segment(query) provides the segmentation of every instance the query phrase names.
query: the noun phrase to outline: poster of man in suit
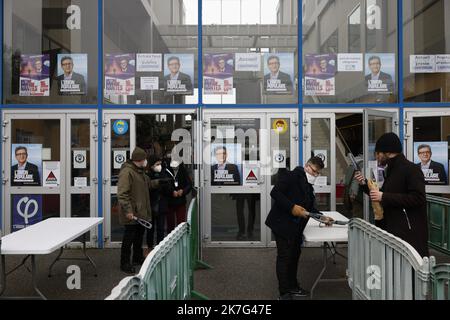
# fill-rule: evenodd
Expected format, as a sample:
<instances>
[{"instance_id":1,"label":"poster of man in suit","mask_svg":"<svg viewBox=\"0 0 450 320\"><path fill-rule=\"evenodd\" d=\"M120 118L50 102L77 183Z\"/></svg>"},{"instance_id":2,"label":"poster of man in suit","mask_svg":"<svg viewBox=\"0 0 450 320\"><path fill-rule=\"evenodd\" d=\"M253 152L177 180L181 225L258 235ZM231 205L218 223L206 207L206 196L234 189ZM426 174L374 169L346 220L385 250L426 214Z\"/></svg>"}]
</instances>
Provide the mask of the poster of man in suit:
<instances>
[{"instance_id":1,"label":"poster of man in suit","mask_svg":"<svg viewBox=\"0 0 450 320\"><path fill-rule=\"evenodd\" d=\"M211 170L211 185L242 185L241 177L242 175L241 146L240 144L219 144L211 144L211 157L212 161Z\"/></svg>"},{"instance_id":2,"label":"poster of man in suit","mask_svg":"<svg viewBox=\"0 0 450 320\"><path fill-rule=\"evenodd\" d=\"M365 57L366 62L365 63L366 68L365 71L365 83L367 87L367 91L370 93L376 93L391 94L394 92L395 72L395 54L386 53L382 54L366 54Z\"/></svg>"},{"instance_id":3,"label":"poster of man in suit","mask_svg":"<svg viewBox=\"0 0 450 320\"><path fill-rule=\"evenodd\" d=\"M448 142L414 142L414 150L416 150L414 157L414 163L421 168L425 178L425 183L429 185L448 185Z\"/></svg>"},{"instance_id":4,"label":"poster of man in suit","mask_svg":"<svg viewBox=\"0 0 450 320\"><path fill-rule=\"evenodd\" d=\"M57 80L58 90L59 95L86 95L87 85L87 54L57 54L58 66L58 75L56 79Z\"/></svg>"},{"instance_id":5,"label":"poster of man in suit","mask_svg":"<svg viewBox=\"0 0 450 320\"><path fill-rule=\"evenodd\" d=\"M42 166L42 144L12 144L11 169L11 186L41 186Z\"/></svg>"},{"instance_id":6,"label":"poster of man in suit","mask_svg":"<svg viewBox=\"0 0 450 320\"><path fill-rule=\"evenodd\" d=\"M166 94L182 94L193 95L194 66L194 56L191 54L165 54L164 57L165 62L164 65L164 86Z\"/></svg>"},{"instance_id":7,"label":"poster of man in suit","mask_svg":"<svg viewBox=\"0 0 450 320\"><path fill-rule=\"evenodd\" d=\"M268 95L271 94L292 94L293 90L294 61L294 57L292 53L266 53L264 56L264 77L263 81L264 89L264 94Z\"/></svg>"}]
</instances>

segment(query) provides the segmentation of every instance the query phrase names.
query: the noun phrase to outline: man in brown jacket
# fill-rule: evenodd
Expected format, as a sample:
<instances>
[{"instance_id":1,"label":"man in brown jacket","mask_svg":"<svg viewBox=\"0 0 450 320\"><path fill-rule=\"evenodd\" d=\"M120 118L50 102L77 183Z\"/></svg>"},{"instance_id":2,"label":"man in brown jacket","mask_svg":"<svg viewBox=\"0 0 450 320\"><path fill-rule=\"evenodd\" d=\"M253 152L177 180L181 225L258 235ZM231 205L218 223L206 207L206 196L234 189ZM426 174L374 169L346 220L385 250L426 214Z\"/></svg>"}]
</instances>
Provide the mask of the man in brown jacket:
<instances>
[{"instance_id":1,"label":"man in brown jacket","mask_svg":"<svg viewBox=\"0 0 450 320\"><path fill-rule=\"evenodd\" d=\"M144 228L133 219L135 217L149 221L151 220L151 211L149 189L158 187L160 181L156 180L151 181L149 177L145 174L145 169L147 165L147 153L142 149L138 147L132 152L131 159L122 165L119 175L118 186L118 200L120 207L120 214L119 219L121 224L125 226L121 250L121 270L130 274L135 272L134 265L142 264L144 259L142 247ZM131 247L133 247L133 255L132 264L130 263Z\"/></svg>"}]
</instances>

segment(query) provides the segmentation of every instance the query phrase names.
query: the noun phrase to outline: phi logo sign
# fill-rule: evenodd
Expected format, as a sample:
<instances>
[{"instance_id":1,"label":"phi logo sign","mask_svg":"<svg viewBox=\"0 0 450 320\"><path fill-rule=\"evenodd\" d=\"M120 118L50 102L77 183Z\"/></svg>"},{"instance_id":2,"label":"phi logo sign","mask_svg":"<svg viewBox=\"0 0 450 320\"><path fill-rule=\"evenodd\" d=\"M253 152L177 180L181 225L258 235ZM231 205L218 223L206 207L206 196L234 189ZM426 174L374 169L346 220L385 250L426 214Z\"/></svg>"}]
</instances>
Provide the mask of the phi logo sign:
<instances>
[{"instance_id":1,"label":"phi logo sign","mask_svg":"<svg viewBox=\"0 0 450 320\"><path fill-rule=\"evenodd\" d=\"M30 219L35 216L39 209L38 202L34 199L30 199L27 197L22 197L18 202L16 208L17 212L20 216L24 218L25 225L29 225L29 219ZM25 205L22 212L22 204L24 204Z\"/></svg>"}]
</instances>

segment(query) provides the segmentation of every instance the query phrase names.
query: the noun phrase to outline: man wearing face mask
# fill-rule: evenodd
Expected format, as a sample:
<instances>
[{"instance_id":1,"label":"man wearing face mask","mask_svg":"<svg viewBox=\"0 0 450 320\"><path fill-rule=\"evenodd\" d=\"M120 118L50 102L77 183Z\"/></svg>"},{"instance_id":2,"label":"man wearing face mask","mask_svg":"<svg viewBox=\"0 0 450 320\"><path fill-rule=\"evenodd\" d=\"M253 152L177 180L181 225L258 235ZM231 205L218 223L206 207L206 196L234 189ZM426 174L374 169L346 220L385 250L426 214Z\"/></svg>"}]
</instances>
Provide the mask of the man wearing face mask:
<instances>
[{"instance_id":1,"label":"man wearing face mask","mask_svg":"<svg viewBox=\"0 0 450 320\"><path fill-rule=\"evenodd\" d=\"M168 175L161 159L155 155L149 156L149 172L147 173L152 180L159 180L159 189L150 189L150 199L152 207L152 217L153 227L149 230L147 230L147 243L149 251L153 248L154 240L154 234L156 228L156 241L155 245L158 245L164 238L165 234L164 234L166 214L168 210L168 197L170 196L171 190L169 183L171 180Z\"/></svg>"},{"instance_id":2,"label":"man wearing face mask","mask_svg":"<svg viewBox=\"0 0 450 320\"><path fill-rule=\"evenodd\" d=\"M144 259L142 247L144 228L134 220L134 216L151 222L151 207L149 191L150 188L156 188L160 185L158 180L151 181L144 171L147 165L147 154L143 149L136 147L132 154L131 159L127 160L121 167L117 186L118 190L117 194L120 210L119 221L125 228L123 236L121 251L121 263L120 267L123 272L131 274L135 272L134 265L142 264ZM131 249L133 246L133 252L132 263L130 263Z\"/></svg>"},{"instance_id":3,"label":"man wearing face mask","mask_svg":"<svg viewBox=\"0 0 450 320\"><path fill-rule=\"evenodd\" d=\"M413 163L407 160L402 153L402 147L399 137L394 133L386 133L377 140L375 147L376 158L380 166L386 166L383 186L379 191L375 190L369 191L365 177L359 172L355 174L355 178L362 187L363 191L369 195L372 201L380 202L383 208L383 219L374 222L375 224L390 233L404 240L413 246L422 257L428 256L428 233L425 183L423 174L420 168Z\"/></svg>"},{"instance_id":4,"label":"man wearing face mask","mask_svg":"<svg viewBox=\"0 0 450 320\"><path fill-rule=\"evenodd\" d=\"M297 167L292 171L280 172L278 181L272 190L271 195L274 202L265 223L274 232L277 248L276 272L279 284L280 300L291 300L297 297L303 297L309 294L306 290L300 287L297 278L298 261L301 253L301 246L303 239L303 232L309 218L307 212L316 213L320 213L315 206L315 198L313 186L316 180L324 166L322 159L318 157L313 157L309 159L304 167Z\"/></svg>"},{"instance_id":5,"label":"man wearing face mask","mask_svg":"<svg viewBox=\"0 0 450 320\"><path fill-rule=\"evenodd\" d=\"M170 184L171 190L168 201L168 208L166 222L167 220L167 232L168 234L179 224L186 221L186 196L192 191L192 182L184 165L182 162L177 160L172 157L169 168L165 168L168 175L172 180Z\"/></svg>"}]
</instances>

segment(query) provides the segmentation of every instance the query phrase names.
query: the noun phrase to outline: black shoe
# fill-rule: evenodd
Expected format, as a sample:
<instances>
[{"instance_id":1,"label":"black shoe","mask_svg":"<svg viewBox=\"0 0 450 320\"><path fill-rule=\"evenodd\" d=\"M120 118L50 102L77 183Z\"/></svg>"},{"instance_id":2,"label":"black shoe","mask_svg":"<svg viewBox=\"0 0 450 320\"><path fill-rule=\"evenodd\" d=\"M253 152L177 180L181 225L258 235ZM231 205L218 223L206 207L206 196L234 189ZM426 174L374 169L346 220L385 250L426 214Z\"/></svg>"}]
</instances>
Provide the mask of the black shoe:
<instances>
[{"instance_id":1,"label":"black shoe","mask_svg":"<svg viewBox=\"0 0 450 320\"><path fill-rule=\"evenodd\" d=\"M237 241L242 241L246 240L245 235L246 234L238 233L237 237L236 238Z\"/></svg>"},{"instance_id":2,"label":"black shoe","mask_svg":"<svg viewBox=\"0 0 450 320\"><path fill-rule=\"evenodd\" d=\"M128 274L135 274L135 269L132 265L128 263L129 264L121 265L120 269L122 269L120 270Z\"/></svg>"},{"instance_id":3,"label":"black shoe","mask_svg":"<svg viewBox=\"0 0 450 320\"><path fill-rule=\"evenodd\" d=\"M290 293L286 293L284 294L279 296L278 300L294 300L292 295Z\"/></svg>"},{"instance_id":4,"label":"black shoe","mask_svg":"<svg viewBox=\"0 0 450 320\"><path fill-rule=\"evenodd\" d=\"M145 259L143 256L142 258L141 258L137 260L133 260L133 261L132 265L135 266L142 265L144 263Z\"/></svg>"},{"instance_id":5,"label":"black shoe","mask_svg":"<svg viewBox=\"0 0 450 320\"><path fill-rule=\"evenodd\" d=\"M292 296L299 297L305 297L310 295L310 292L300 287L297 289L292 290L289 292Z\"/></svg>"}]
</instances>

